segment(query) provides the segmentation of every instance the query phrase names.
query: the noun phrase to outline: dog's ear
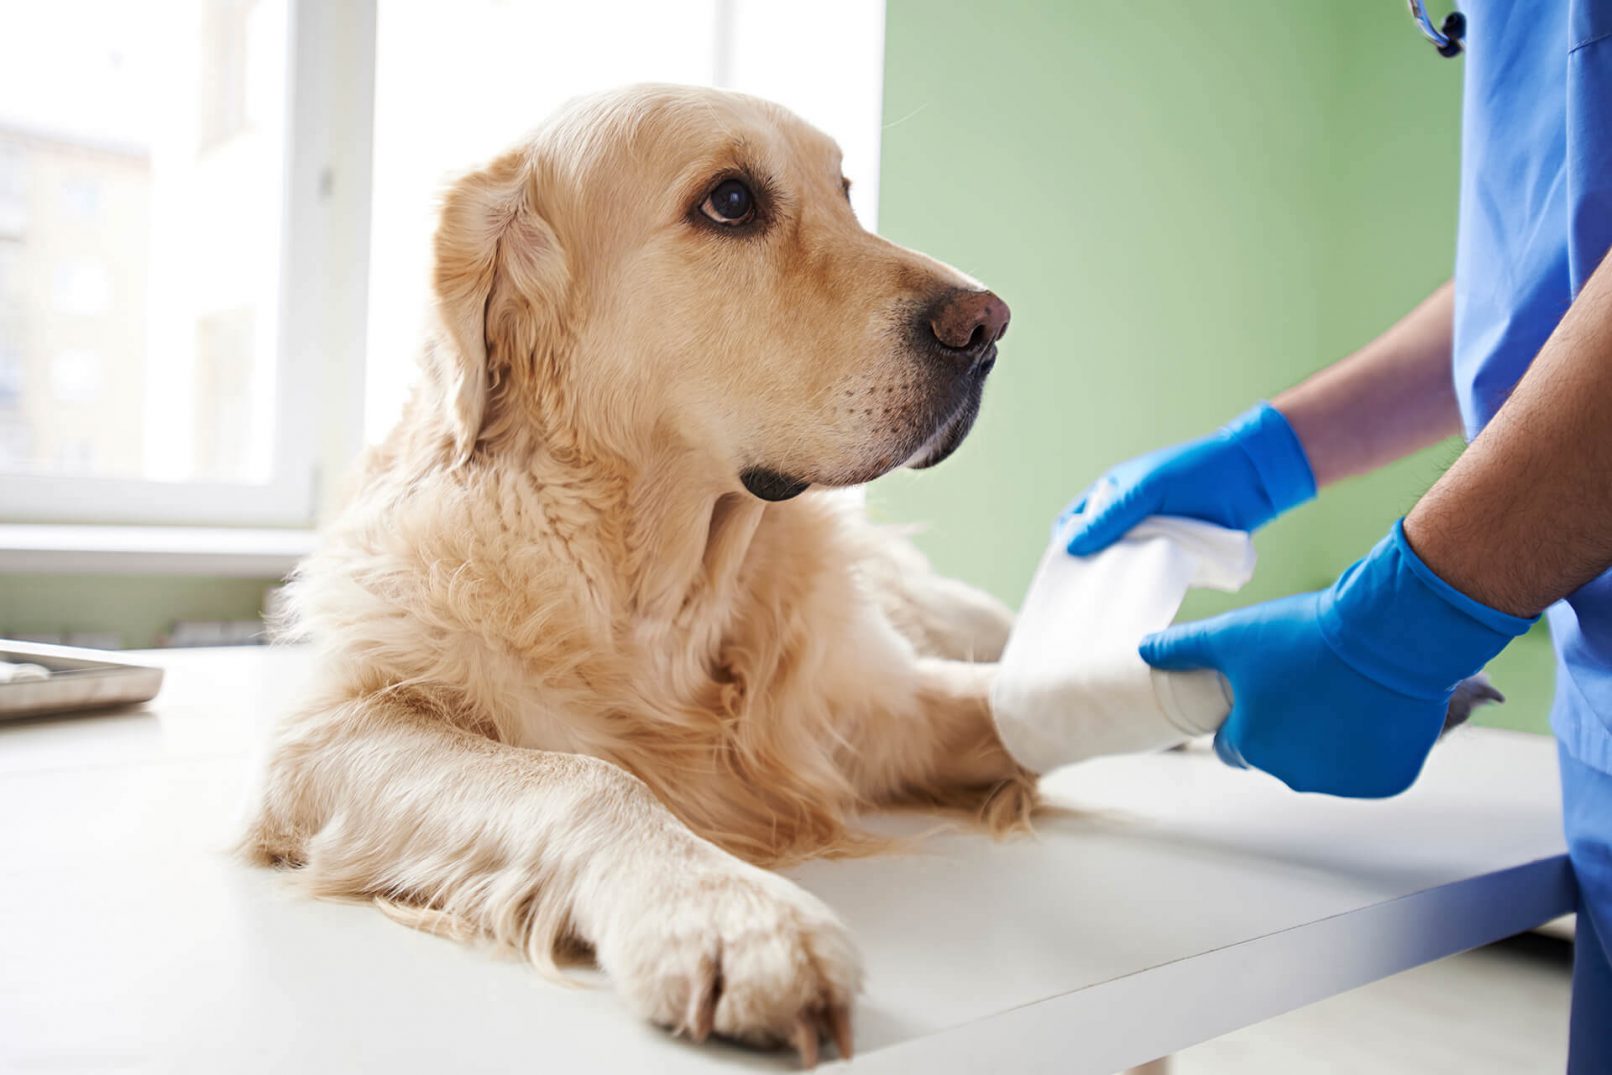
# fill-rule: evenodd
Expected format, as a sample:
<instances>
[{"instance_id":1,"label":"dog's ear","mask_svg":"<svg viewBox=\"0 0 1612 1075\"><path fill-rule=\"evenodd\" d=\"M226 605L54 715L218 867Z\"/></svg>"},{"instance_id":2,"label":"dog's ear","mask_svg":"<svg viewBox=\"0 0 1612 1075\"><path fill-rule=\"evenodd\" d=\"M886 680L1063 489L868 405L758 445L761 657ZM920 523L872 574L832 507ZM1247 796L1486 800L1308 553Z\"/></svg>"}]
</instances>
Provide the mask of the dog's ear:
<instances>
[{"instance_id":1,"label":"dog's ear","mask_svg":"<svg viewBox=\"0 0 1612 1075\"><path fill-rule=\"evenodd\" d=\"M500 416L494 413L500 394L525 380L516 373L538 374L546 355L557 343L561 303L566 286L566 262L552 228L538 210L536 166L530 152L522 150L507 155L458 181L445 195L435 239L434 288L445 339L429 359L441 383L458 463L469 459L479 441Z\"/></svg>"}]
</instances>

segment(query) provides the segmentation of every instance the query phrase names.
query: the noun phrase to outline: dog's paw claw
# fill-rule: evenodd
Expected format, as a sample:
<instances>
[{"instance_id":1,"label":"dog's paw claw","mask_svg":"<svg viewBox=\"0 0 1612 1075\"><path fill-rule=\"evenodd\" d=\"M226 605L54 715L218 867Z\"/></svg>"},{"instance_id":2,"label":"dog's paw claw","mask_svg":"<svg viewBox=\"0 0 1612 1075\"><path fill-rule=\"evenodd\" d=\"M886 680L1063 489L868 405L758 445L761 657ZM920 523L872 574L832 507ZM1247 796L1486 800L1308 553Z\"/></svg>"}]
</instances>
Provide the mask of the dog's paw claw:
<instances>
[{"instance_id":1,"label":"dog's paw claw","mask_svg":"<svg viewBox=\"0 0 1612 1075\"><path fill-rule=\"evenodd\" d=\"M710 1035L713 1029L717 1004L720 999L722 982L719 955L703 960L689 993L689 1007L679 1031L686 1033L695 1043L703 1043Z\"/></svg>"},{"instance_id":2,"label":"dog's paw claw","mask_svg":"<svg viewBox=\"0 0 1612 1075\"><path fill-rule=\"evenodd\" d=\"M841 1059L849 1061L853 1056L853 1044L849 1008L844 1005L830 1005L828 1012L828 1023L831 1035Z\"/></svg>"},{"instance_id":3,"label":"dog's paw claw","mask_svg":"<svg viewBox=\"0 0 1612 1075\"><path fill-rule=\"evenodd\" d=\"M813 1017L803 1014L798 1017L793 1033L793 1045L801 1060L802 1066L809 1069L817 1067L819 1051L819 1040L822 1029Z\"/></svg>"}]
</instances>

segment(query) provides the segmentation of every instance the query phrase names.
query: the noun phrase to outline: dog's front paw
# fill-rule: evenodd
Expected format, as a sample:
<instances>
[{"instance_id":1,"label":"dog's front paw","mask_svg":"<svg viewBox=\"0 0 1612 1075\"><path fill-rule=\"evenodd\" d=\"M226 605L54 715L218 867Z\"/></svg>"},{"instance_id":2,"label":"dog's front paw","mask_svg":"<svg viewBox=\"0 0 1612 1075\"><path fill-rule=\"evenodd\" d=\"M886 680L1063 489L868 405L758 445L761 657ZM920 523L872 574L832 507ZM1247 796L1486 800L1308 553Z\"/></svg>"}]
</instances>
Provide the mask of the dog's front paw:
<instances>
[{"instance_id":1,"label":"dog's front paw","mask_svg":"<svg viewBox=\"0 0 1612 1075\"><path fill-rule=\"evenodd\" d=\"M830 1036L843 1058L851 1055L849 1006L861 983L860 959L846 929L823 903L782 877L735 862L671 878L644 878L645 891L597 947L599 961L629 1004L646 1017L698 1041L713 1033L759 1046L792 1045L809 1067L816 1062L820 1039Z\"/></svg>"}]
</instances>

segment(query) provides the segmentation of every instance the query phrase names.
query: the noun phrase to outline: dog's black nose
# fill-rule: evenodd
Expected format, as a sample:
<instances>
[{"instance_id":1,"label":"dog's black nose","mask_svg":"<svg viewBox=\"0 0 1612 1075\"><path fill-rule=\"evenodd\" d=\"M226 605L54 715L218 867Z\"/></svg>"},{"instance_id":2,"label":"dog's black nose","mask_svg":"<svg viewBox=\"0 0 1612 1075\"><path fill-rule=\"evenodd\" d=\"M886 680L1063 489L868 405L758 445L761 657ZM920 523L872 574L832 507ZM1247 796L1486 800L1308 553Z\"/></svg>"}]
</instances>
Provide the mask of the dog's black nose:
<instances>
[{"instance_id":1,"label":"dog's black nose","mask_svg":"<svg viewBox=\"0 0 1612 1075\"><path fill-rule=\"evenodd\" d=\"M929 327L936 341L943 347L958 354L972 365L980 359L1005 332L1010 319L1010 309L1006 303L989 290L954 289L943 297L933 309L929 319Z\"/></svg>"}]
</instances>

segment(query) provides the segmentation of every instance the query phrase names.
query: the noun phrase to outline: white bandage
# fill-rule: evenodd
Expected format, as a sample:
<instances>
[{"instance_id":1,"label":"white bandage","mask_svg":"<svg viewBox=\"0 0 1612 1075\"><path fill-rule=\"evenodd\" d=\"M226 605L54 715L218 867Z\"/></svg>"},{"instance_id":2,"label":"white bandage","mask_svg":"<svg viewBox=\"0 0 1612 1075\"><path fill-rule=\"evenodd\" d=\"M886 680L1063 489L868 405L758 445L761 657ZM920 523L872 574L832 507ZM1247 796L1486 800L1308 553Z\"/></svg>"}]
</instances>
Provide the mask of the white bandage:
<instances>
[{"instance_id":1,"label":"white bandage","mask_svg":"<svg viewBox=\"0 0 1612 1075\"><path fill-rule=\"evenodd\" d=\"M1064 551L1079 516L1061 526L1042 558L1005 649L991 693L992 710L1003 743L1019 763L1037 773L1099 755L1146 752L1166 748L1218 728L1230 709L1230 692L1221 675L1211 670L1171 674L1149 668L1136 651L1141 638L1170 624L1191 585L1234 592L1252 576L1256 557L1248 534L1189 519L1152 516L1101 553L1077 558Z\"/></svg>"}]
</instances>

